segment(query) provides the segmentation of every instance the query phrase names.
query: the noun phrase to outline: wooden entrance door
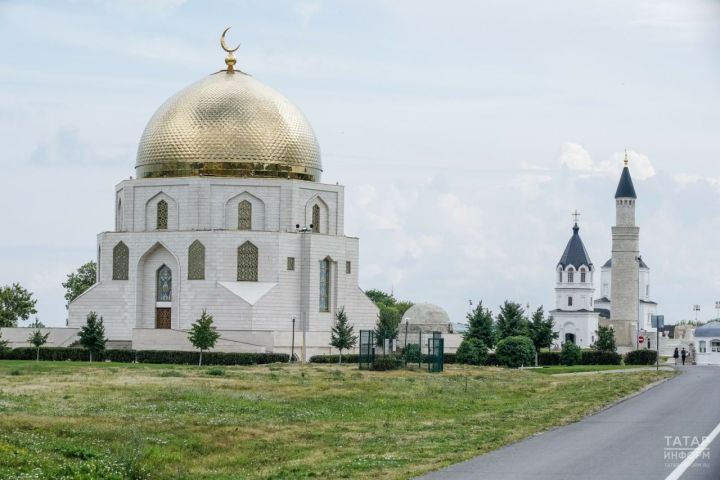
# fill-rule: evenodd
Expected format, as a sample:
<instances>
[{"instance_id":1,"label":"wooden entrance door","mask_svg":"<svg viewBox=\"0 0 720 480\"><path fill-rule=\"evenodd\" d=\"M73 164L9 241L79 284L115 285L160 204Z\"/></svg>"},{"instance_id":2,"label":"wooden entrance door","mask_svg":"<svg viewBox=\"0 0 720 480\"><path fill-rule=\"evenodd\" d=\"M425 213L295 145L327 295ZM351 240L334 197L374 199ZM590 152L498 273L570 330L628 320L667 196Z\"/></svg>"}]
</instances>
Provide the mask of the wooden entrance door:
<instances>
[{"instance_id":1,"label":"wooden entrance door","mask_svg":"<svg viewBox=\"0 0 720 480\"><path fill-rule=\"evenodd\" d=\"M171 308L156 308L156 329L171 329Z\"/></svg>"}]
</instances>

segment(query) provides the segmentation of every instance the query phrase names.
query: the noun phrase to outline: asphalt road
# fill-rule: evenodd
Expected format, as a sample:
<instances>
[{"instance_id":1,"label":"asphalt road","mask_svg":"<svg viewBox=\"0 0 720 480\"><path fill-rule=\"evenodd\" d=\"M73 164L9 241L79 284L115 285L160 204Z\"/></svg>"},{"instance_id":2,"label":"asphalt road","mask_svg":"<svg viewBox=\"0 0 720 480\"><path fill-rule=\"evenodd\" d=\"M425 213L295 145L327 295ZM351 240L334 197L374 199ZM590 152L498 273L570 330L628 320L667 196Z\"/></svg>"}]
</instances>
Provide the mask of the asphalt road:
<instances>
[{"instance_id":1,"label":"asphalt road","mask_svg":"<svg viewBox=\"0 0 720 480\"><path fill-rule=\"evenodd\" d=\"M683 461L720 423L720 367L685 366L682 374L621 403L576 423L544 433L484 455L420 477L420 479L477 480L570 480L622 480L667 479ZM720 434L707 447L682 475L671 478L683 480L720 480Z\"/></svg>"}]
</instances>

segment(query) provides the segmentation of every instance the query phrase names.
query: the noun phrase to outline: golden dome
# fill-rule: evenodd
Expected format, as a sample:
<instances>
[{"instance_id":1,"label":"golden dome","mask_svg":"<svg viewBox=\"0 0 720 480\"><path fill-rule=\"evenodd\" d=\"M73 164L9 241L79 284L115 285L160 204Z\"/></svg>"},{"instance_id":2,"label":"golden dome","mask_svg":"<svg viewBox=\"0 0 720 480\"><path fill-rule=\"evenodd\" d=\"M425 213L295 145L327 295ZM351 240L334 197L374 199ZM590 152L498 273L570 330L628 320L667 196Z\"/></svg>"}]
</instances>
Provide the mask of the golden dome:
<instances>
[{"instance_id":1,"label":"golden dome","mask_svg":"<svg viewBox=\"0 0 720 480\"><path fill-rule=\"evenodd\" d=\"M136 166L136 177L141 178L194 176L273 177L319 181L322 172L319 146L312 128L302 113L282 95L242 72L235 70L229 65L228 70L223 70L193 84L168 99L156 112L146 126L139 145Z\"/></svg>"}]
</instances>

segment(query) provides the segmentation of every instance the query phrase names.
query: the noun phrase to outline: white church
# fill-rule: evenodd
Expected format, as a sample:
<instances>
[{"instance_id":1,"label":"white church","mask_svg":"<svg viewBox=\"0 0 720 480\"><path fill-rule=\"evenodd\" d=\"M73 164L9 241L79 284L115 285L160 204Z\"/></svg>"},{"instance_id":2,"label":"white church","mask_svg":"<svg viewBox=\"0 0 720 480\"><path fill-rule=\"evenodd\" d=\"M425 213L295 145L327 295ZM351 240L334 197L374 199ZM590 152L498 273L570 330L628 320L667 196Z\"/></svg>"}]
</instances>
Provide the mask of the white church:
<instances>
[{"instance_id":1,"label":"white church","mask_svg":"<svg viewBox=\"0 0 720 480\"><path fill-rule=\"evenodd\" d=\"M296 354L304 342L304 354L329 353L330 330L337 310L343 307L356 330L375 328L377 308L358 286L358 239L344 234L344 187L321 183L322 166L319 146L312 128L300 110L280 94L235 67L233 52L227 49L226 68L196 82L168 99L150 119L139 143L134 178L122 181L115 187L115 230L97 235L97 283L69 305L68 327L82 327L90 310L102 315L110 345L140 349L188 349L187 331L206 308L222 336L216 351L289 352L294 338Z\"/></svg>"},{"instance_id":2,"label":"white church","mask_svg":"<svg viewBox=\"0 0 720 480\"><path fill-rule=\"evenodd\" d=\"M558 334L557 347L566 342L572 342L583 348L588 348L596 341L598 325L605 325L613 328L618 348L624 350L635 349L638 334L655 332L651 325L651 316L657 313L657 303L650 299L650 269L641 257L639 250L639 228L635 223L635 205L637 197L629 170L627 157L615 195L616 213L616 224L612 229L612 258L602 266L600 278L601 296L596 299L594 282L595 268L580 237L577 219L573 229L573 233L556 268L556 309L551 312L555 321L555 330Z\"/></svg>"}]
</instances>

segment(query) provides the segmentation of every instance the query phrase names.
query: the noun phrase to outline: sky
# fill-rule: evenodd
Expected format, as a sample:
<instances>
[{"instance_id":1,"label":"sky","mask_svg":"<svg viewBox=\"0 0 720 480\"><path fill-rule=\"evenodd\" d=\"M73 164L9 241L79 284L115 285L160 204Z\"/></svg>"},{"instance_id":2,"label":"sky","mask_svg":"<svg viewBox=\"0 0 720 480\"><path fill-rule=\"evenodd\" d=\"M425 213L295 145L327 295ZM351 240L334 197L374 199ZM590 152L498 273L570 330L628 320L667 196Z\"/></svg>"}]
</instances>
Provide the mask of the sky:
<instances>
[{"instance_id":1,"label":"sky","mask_svg":"<svg viewBox=\"0 0 720 480\"><path fill-rule=\"evenodd\" d=\"M504 299L554 309L555 267L572 233L572 210L580 211L580 234L597 269L610 257L615 192L626 148L636 189L641 255L651 269L651 295L668 323L694 318L692 305L700 304L699 320L716 317L715 301L720 299L720 171L720 0L524 1L277 1L89 0L24 2L0 0L0 230L0 286L18 282L35 293L39 319L49 327L66 324L63 282L67 274L95 257L96 234L114 228L114 185L133 174L139 136L154 111L176 91L224 67L218 36L229 25L228 44L241 43L237 67L284 94L304 112L315 130L322 149L323 182L346 185L346 234L360 238L360 287L393 291L397 298L438 304L447 310L454 322L463 322L471 300L481 301L495 312Z\"/></svg>"}]
</instances>

